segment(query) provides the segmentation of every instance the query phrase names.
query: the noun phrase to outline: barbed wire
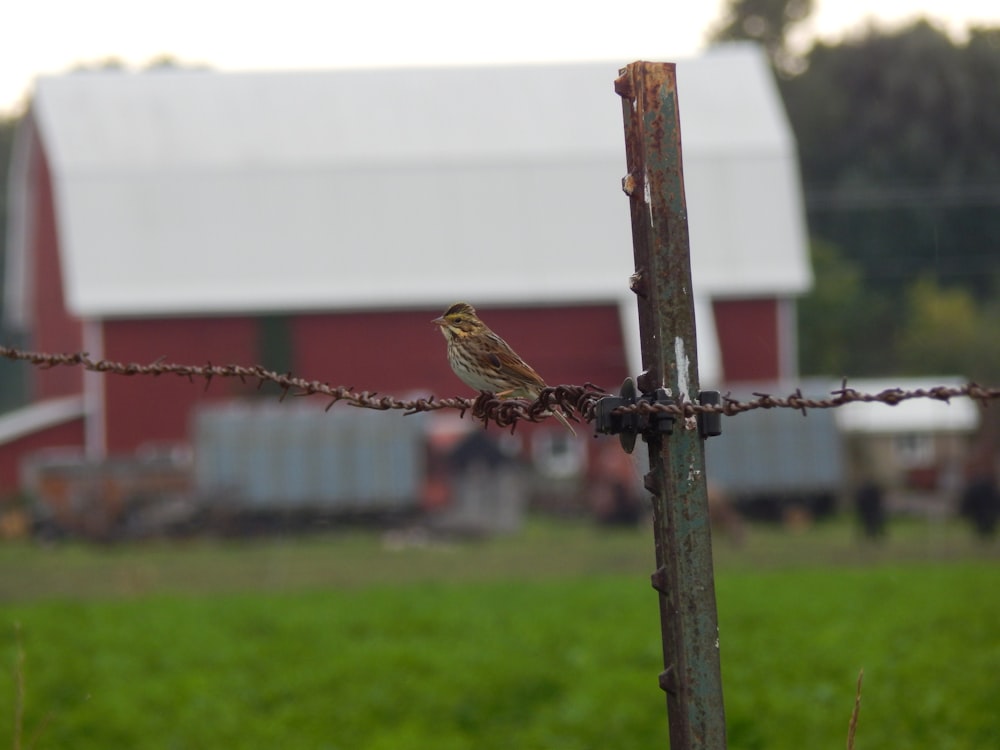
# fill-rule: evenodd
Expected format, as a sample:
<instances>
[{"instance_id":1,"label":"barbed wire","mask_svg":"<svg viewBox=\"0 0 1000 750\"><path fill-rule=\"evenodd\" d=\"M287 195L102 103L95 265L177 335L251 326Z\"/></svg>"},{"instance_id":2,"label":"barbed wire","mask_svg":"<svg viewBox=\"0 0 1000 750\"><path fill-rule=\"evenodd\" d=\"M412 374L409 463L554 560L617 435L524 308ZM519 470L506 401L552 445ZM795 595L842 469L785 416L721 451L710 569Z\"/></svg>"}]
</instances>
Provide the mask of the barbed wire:
<instances>
[{"instance_id":1,"label":"barbed wire","mask_svg":"<svg viewBox=\"0 0 1000 750\"><path fill-rule=\"evenodd\" d=\"M271 382L281 389L280 398L321 395L329 398L327 410L339 403L380 411L401 410L407 415L444 409L458 410L461 416L468 412L479 421L513 429L519 421L542 422L556 408L577 422L594 422L597 402L608 393L594 384L553 386L544 388L536 400L498 398L494 394L482 393L476 398L457 397L401 399L371 391L355 391L353 387L333 386L327 383L274 372L257 365L194 365L165 362L163 357L149 364L127 363L91 358L87 352L52 354L0 346L0 357L46 369L57 367L78 367L91 372L129 376L158 376L169 375L204 380L207 389L215 378L235 378L259 388ZM1000 396L1000 388L982 386L972 382L959 386L939 386L913 389L891 388L875 393L864 393L849 387L845 378L840 388L832 391L829 398L807 398L799 388L787 397L775 397L766 393L753 393L754 399L740 400L724 395L719 405L695 403L682 396L675 403L655 404L644 402L615 409L615 413L667 413L679 418L693 417L700 413L717 413L732 416L759 409L790 408L806 414L808 410L836 408L851 403L878 403L896 405L908 400L927 399L948 402L954 398L970 398L984 405Z\"/></svg>"}]
</instances>

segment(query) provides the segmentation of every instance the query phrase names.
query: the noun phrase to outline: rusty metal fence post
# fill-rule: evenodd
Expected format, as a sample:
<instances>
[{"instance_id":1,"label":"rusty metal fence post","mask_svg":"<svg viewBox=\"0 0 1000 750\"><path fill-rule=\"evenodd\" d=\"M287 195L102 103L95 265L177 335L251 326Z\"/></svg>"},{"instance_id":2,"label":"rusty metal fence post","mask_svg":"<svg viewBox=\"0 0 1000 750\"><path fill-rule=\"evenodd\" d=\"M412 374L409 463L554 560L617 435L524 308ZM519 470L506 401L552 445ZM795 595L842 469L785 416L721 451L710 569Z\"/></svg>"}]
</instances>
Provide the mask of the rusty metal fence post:
<instances>
[{"instance_id":1,"label":"rusty metal fence post","mask_svg":"<svg viewBox=\"0 0 1000 750\"><path fill-rule=\"evenodd\" d=\"M637 384L644 394L664 386L677 402L697 399L699 385L686 204L684 192L675 64L634 62L621 71L614 88L623 100L627 170L622 186L630 199L635 268L631 289L637 293L643 369ZM657 569L651 578L659 596L664 663L659 683L666 693L671 750L716 750L726 747L717 618L702 436L693 419L677 421L672 435L647 437L650 467L644 484L653 495L654 527Z\"/></svg>"}]
</instances>

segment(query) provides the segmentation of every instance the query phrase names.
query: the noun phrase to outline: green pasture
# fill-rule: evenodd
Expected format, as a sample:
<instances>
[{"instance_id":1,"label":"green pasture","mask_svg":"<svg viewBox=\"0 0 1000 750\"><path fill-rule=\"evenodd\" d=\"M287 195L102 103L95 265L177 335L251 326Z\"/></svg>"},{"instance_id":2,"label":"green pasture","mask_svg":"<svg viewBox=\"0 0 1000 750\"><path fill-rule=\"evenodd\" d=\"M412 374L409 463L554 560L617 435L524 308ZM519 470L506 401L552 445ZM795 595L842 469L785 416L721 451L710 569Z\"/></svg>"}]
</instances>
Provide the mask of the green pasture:
<instances>
[{"instance_id":1,"label":"green pasture","mask_svg":"<svg viewBox=\"0 0 1000 750\"><path fill-rule=\"evenodd\" d=\"M667 747L665 705L655 677L662 667L655 595L649 585L653 549L648 529L605 532L586 525L535 522L517 537L471 542L392 538L360 531L245 542L206 540L99 548L70 544L45 549L19 543L0 546L0 742L23 748L576 748ZM844 748L859 668L865 675L857 748L979 748L1000 746L1000 543L978 543L962 525L898 524L883 545L861 543L848 523L833 522L795 533L752 527L742 547L717 539L717 589L730 748Z\"/></svg>"}]
</instances>

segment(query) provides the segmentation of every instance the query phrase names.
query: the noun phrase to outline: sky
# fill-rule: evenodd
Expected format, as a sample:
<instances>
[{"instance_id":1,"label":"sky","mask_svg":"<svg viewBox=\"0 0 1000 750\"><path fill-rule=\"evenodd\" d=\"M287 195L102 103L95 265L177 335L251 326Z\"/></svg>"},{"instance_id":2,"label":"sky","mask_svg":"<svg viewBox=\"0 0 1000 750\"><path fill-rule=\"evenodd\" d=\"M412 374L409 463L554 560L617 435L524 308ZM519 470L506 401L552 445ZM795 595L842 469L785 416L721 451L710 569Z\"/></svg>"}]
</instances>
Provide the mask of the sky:
<instances>
[{"instance_id":1,"label":"sky","mask_svg":"<svg viewBox=\"0 0 1000 750\"><path fill-rule=\"evenodd\" d=\"M136 67L162 55L223 70L272 70L606 60L620 65L638 59L666 61L692 56L704 47L707 30L720 15L724 0L618 0L505 0L501 4L469 0L266 0L24 0L7 4L0 17L0 114L20 111L37 75L63 72L79 63L114 58ZM957 35L970 23L1000 25L999 0L817 0L817 9L805 33L833 41L870 20L892 27L923 14Z\"/></svg>"}]
</instances>

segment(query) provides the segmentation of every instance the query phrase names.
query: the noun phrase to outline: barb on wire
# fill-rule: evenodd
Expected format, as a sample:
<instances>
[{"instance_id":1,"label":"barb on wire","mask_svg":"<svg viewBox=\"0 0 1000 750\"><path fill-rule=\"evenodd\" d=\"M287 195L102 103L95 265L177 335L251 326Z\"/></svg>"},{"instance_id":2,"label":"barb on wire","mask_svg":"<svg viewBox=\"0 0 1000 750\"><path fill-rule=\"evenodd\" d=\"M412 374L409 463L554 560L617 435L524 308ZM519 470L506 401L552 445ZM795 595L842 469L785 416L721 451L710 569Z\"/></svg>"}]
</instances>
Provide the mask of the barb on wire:
<instances>
[{"instance_id":1,"label":"barb on wire","mask_svg":"<svg viewBox=\"0 0 1000 750\"><path fill-rule=\"evenodd\" d=\"M0 357L25 362L43 369L65 366L101 373L129 376L146 375L173 375L191 380L203 379L206 389L214 378L236 378L245 383L275 383L281 390L281 397L322 395L329 398L328 409L339 403L376 410L402 410L406 415L445 409L455 409L485 423L514 429L519 421L541 422L557 408L576 422L594 422L597 403L607 392L593 384L556 386L544 388L536 400L498 398L494 394L482 393L476 398L464 397L400 399L367 391L356 392L352 387L332 386L327 383L274 372L259 366L225 365L189 365L166 362L162 356L150 364L126 363L91 358L87 353L54 354L35 352L0 345ZM725 394L720 405L699 404L682 397L672 404L652 404L645 402L617 408L616 413L636 411L641 413L662 412L685 418L702 413L718 413L731 416L758 409L789 408L807 414L807 410L835 408L851 403L880 403L896 405L904 401L925 398L948 402L953 398L971 398L984 405L1000 396L1000 389L971 383L961 386L939 386L909 390L894 388L875 393L863 393L850 388L845 378L840 388L831 392L831 398L806 398L799 389L787 397L775 397L766 393L754 393L751 400L741 401Z\"/></svg>"}]
</instances>

